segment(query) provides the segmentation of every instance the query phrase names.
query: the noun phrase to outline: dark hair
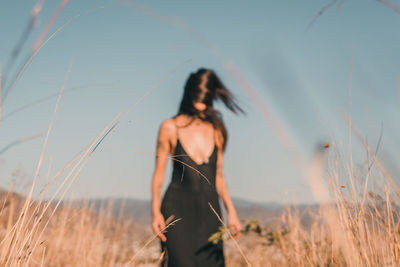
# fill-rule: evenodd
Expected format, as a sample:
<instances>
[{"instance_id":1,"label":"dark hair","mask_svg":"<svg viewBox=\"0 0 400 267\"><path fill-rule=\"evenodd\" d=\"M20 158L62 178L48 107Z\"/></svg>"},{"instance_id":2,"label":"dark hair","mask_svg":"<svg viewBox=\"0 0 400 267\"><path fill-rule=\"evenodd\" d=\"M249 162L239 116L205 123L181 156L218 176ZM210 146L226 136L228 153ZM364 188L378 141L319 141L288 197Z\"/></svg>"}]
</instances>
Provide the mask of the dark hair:
<instances>
[{"instance_id":1,"label":"dark hair","mask_svg":"<svg viewBox=\"0 0 400 267\"><path fill-rule=\"evenodd\" d=\"M184 88L184 92L177 116L183 114L209 122L213 125L213 127L221 133L223 138L223 150L225 150L228 138L228 134L225 126L223 122L221 113L212 106L215 100L222 101L229 110L236 114L245 112L239 107L234 96L224 85L215 73L215 72L209 69L201 68L196 72L190 74L187 80ZM197 110L194 106L194 102L201 102L206 105L206 109L202 111ZM206 91L202 90L199 85L203 82L205 82Z\"/></svg>"}]
</instances>

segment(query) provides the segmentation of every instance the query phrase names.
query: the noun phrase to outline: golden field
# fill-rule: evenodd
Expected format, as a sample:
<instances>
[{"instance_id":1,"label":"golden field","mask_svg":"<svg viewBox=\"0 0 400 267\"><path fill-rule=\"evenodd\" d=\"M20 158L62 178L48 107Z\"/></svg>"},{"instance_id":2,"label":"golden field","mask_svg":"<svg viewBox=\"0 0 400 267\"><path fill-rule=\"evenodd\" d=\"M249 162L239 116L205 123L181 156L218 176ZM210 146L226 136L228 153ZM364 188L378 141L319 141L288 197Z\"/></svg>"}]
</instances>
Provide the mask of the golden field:
<instances>
[{"instance_id":1,"label":"golden field","mask_svg":"<svg viewBox=\"0 0 400 267\"><path fill-rule=\"evenodd\" d=\"M349 169L350 164L341 166L339 155L327 146L317 152L308 174L317 202L321 195L331 195L331 201L299 208L295 205L289 205L268 224L255 221L244 221L244 235L236 242L229 238L229 233L222 229L220 238L224 239L227 266L398 266L400 261L398 197L400 192L378 158L372 154L366 166L357 170ZM156 266L161 258L158 239L151 234L150 225L124 216L124 206L120 205L116 214L112 201L103 203L95 209L90 201L77 203L65 201L57 206L58 200L23 197L8 190L1 193L0 230L0 261L2 266ZM374 186L374 192L369 190L371 181L379 186Z\"/></svg>"}]
</instances>

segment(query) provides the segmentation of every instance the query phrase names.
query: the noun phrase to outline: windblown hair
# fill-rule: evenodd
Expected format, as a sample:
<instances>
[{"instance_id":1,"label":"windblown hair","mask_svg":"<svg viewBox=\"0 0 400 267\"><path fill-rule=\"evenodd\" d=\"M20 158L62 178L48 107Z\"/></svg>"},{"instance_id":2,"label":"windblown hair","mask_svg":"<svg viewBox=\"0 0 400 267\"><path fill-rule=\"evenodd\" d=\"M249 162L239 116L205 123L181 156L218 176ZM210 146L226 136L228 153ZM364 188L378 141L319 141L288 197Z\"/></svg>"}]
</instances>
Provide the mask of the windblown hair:
<instances>
[{"instance_id":1,"label":"windblown hair","mask_svg":"<svg viewBox=\"0 0 400 267\"><path fill-rule=\"evenodd\" d=\"M187 80L184 88L184 92L178 112L177 116L183 114L190 116L194 119L197 118L211 123L215 129L221 133L223 138L223 150L225 150L228 138L228 133L223 121L221 113L213 107L214 100L222 101L229 110L236 114L240 113L244 114L244 112L237 103L237 102L234 96L224 85L215 73L215 72L209 69L201 68L196 72L190 74ZM194 102L200 102L206 104L206 109L202 111L197 110L194 106ZM205 91L200 88L201 82L205 82Z\"/></svg>"}]
</instances>

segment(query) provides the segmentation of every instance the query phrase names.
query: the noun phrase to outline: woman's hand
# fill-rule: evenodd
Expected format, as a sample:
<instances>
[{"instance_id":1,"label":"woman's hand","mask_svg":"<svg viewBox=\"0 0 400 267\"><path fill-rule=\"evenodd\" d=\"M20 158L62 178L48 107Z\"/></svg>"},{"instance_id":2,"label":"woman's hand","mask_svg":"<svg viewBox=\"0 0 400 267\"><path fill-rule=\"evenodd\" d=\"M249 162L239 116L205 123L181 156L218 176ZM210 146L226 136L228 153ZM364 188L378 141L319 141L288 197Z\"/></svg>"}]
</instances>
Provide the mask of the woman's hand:
<instances>
[{"instance_id":1,"label":"woman's hand","mask_svg":"<svg viewBox=\"0 0 400 267\"><path fill-rule=\"evenodd\" d=\"M231 214L228 214L228 218L229 228L233 237L235 240L238 239L241 234L242 226L236 212L232 212Z\"/></svg>"},{"instance_id":2,"label":"woman's hand","mask_svg":"<svg viewBox=\"0 0 400 267\"><path fill-rule=\"evenodd\" d=\"M163 216L161 212L159 212L154 215L153 213L152 226L153 232L160 238L162 242L166 242L166 237L163 233L162 231L165 229L165 221Z\"/></svg>"}]
</instances>

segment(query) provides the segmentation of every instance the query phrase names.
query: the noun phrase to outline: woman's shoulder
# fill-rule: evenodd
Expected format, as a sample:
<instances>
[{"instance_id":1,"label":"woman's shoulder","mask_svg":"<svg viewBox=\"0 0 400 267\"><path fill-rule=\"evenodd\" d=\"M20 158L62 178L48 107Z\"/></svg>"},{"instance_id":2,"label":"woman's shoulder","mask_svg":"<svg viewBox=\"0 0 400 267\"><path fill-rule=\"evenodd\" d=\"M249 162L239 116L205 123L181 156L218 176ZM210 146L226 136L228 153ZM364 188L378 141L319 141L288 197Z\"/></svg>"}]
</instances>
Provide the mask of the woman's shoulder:
<instances>
[{"instance_id":1,"label":"woman's shoulder","mask_svg":"<svg viewBox=\"0 0 400 267\"><path fill-rule=\"evenodd\" d=\"M178 128L182 125L183 125L187 124L188 120L188 117L184 115L178 115L171 118L169 118L163 121L162 122L160 126L160 131L164 133L169 133L173 135L175 135L177 131L177 127Z\"/></svg>"},{"instance_id":2,"label":"woman's shoulder","mask_svg":"<svg viewBox=\"0 0 400 267\"><path fill-rule=\"evenodd\" d=\"M173 118L169 118L161 122L160 129L161 132L170 133L174 132L176 129L175 119Z\"/></svg>"},{"instance_id":3,"label":"woman's shoulder","mask_svg":"<svg viewBox=\"0 0 400 267\"><path fill-rule=\"evenodd\" d=\"M184 114L179 114L172 118L171 119L173 124L178 128L180 128L186 125L189 125L190 123L193 119L190 117Z\"/></svg>"}]
</instances>

